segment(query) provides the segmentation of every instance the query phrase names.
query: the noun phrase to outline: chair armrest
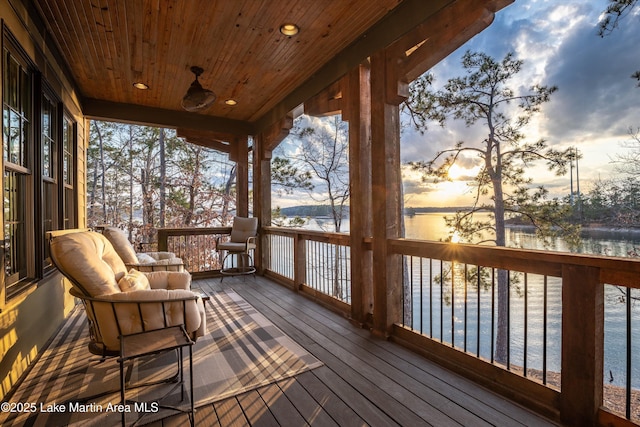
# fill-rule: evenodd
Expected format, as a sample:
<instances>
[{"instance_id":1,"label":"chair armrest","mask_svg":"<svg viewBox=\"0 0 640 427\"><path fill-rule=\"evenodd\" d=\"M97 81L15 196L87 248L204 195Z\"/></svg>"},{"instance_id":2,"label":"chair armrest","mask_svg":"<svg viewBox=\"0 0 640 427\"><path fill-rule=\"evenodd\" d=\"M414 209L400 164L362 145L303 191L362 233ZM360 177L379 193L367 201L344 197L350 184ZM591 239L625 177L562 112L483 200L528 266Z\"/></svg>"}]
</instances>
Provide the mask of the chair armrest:
<instances>
[{"instance_id":1,"label":"chair armrest","mask_svg":"<svg viewBox=\"0 0 640 427\"><path fill-rule=\"evenodd\" d=\"M151 289L161 289L176 290L180 289L185 290L189 290L191 286L191 282L192 278L190 273L186 272L170 271L157 271L149 272L143 271L146 277L148 278Z\"/></svg>"},{"instance_id":2,"label":"chair armrest","mask_svg":"<svg viewBox=\"0 0 640 427\"><path fill-rule=\"evenodd\" d=\"M92 325L96 341L110 351L117 351L119 347L119 336L140 332L161 329L178 325L184 325L186 330L195 337L198 331L207 324L203 314L204 310L202 301L199 296L188 290L170 290L162 289L140 290L93 297L83 296L72 288L71 293L82 300Z\"/></svg>"},{"instance_id":3,"label":"chair armrest","mask_svg":"<svg viewBox=\"0 0 640 427\"><path fill-rule=\"evenodd\" d=\"M170 272L184 272L185 270L184 264L180 258L175 258L170 260L164 260L152 263L125 263L127 270L134 269L145 273L152 272L163 272L161 271Z\"/></svg>"},{"instance_id":4,"label":"chair armrest","mask_svg":"<svg viewBox=\"0 0 640 427\"><path fill-rule=\"evenodd\" d=\"M158 251L154 252L143 252L156 260L165 260L178 259L175 254L175 253L171 252L161 251Z\"/></svg>"},{"instance_id":5,"label":"chair armrest","mask_svg":"<svg viewBox=\"0 0 640 427\"><path fill-rule=\"evenodd\" d=\"M246 251L250 251L248 250L253 249L257 246L256 245L257 236L252 236L248 238L247 237L245 248Z\"/></svg>"}]
</instances>

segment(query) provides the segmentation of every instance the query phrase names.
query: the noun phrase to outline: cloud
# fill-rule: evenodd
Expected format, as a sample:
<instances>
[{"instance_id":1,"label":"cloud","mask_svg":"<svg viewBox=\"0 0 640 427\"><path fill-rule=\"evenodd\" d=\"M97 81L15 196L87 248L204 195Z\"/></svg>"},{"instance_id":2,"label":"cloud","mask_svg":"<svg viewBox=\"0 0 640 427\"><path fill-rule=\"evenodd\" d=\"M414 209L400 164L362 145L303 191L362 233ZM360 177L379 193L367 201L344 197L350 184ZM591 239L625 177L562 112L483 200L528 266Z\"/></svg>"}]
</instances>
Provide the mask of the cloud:
<instances>
[{"instance_id":1,"label":"cloud","mask_svg":"<svg viewBox=\"0 0 640 427\"><path fill-rule=\"evenodd\" d=\"M602 12L607 6L608 0L558 2L546 0L518 1L501 11L491 25L431 70L435 77L435 87L442 86L448 79L462 74L460 59L467 50L485 52L500 61L509 50L515 52L517 58L524 60L523 70L514 78L511 87L518 92L528 89L532 83L558 86L558 90L536 116L528 129L528 141L544 138L553 148L579 147L584 157L580 165L581 183L611 177L615 172L610 160L621 149L621 143L628 139L627 128L640 126L640 89L630 75L640 68L640 57L637 44L640 39L640 7L636 8L635 15L626 16L615 31L604 38L597 36L597 24ZM458 141L481 141L485 136L481 125L472 130L460 123L449 121L444 129L434 124L424 135L406 127L403 131L401 153L403 161L432 159L437 152L450 148ZM569 176L557 177L548 173L541 173L537 168L530 171L535 183L546 185L554 196L567 195L569 188ZM420 186L410 186L405 191L420 191ZM474 162L474 158L464 158L467 167Z\"/></svg>"},{"instance_id":2,"label":"cloud","mask_svg":"<svg viewBox=\"0 0 640 427\"><path fill-rule=\"evenodd\" d=\"M546 112L548 119L545 127L548 133L559 139L581 139L604 135L624 135L629 126L637 125L640 120L640 89L635 87L635 81L629 78L633 71L640 68L640 59L637 53L637 44L640 39L640 25L624 25L609 36L601 38L596 35L596 27L592 24L583 26L564 42L547 67L547 78L560 88Z\"/></svg>"}]
</instances>

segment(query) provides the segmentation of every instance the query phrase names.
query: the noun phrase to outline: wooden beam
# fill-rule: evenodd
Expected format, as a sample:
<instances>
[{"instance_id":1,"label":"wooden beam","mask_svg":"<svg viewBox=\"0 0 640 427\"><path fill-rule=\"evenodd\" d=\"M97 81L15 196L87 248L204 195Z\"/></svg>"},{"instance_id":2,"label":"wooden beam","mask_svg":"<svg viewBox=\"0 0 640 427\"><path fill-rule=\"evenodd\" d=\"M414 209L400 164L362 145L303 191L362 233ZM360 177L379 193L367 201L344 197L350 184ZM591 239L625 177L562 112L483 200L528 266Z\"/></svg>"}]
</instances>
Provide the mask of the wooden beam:
<instances>
[{"instance_id":1,"label":"wooden beam","mask_svg":"<svg viewBox=\"0 0 640 427\"><path fill-rule=\"evenodd\" d=\"M84 116L91 119L115 121L119 122L171 128L177 128L216 132L238 136L254 135L254 129L252 125L246 122L202 115L190 112L159 109L140 105L117 103L93 99L84 99L82 103Z\"/></svg>"},{"instance_id":2,"label":"wooden beam","mask_svg":"<svg viewBox=\"0 0 640 427\"><path fill-rule=\"evenodd\" d=\"M253 215L258 217L259 228L271 225L271 178L270 165L271 151L265 149L264 145L265 141L265 134L259 134L254 137L253 162ZM257 252L254 258L258 272L264 274L264 266L269 264L270 250L263 250L268 244L268 236L264 234L260 234L260 238L258 239Z\"/></svg>"},{"instance_id":3,"label":"wooden beam","mask_svg":"<svg viewBox=\"0 0 640 427\"><path fill-rule=\"evenodd\" d=\"M177 136L183 138L191 143L203 146L222 152L227 153L231 155L234 149L231 142L238 138L235 136L213 132L179 128L176 131Z\"/></svg>"},{"instance_id":4,"label":"wooden beam","mask_svg":"<svg viewBox=\"0 0 640 427\"><path fill-rule=\"evenodd\" d=\"M290 130L293 126L293 118L289 113L262 133L261 134L262 145L260 149L263 150L261 154L264 158L271 159L271 153L289 134Z\"/></svg>"},{"instance_id":5,"label":"wooden beam","mask_svg":"<svg viewBox=\"0 0 640 427\"><path fill-rule=\"evenodd\" d=\"M239 216L248 217L249 211L249 193L248 188L249 184L248 173L248 138L245 136L234 140L232 145L234 148L233 159L237 163L236 184L236 211Z\"/></svg>"},{"instance_id":6,"label":"wooden beam","mask_svg":"<svg viewBox=\"0 0 640 427\"><path fill-rule=\"evenodd\" d=\"M401 237L401 212L402 200L400 162L400 135L399 108L396 97L392 100L388 100L383 96L375 96L375 94L385 94L388 83L387 60L385 49L374 54L371 58L371 152L372 187L372 218L374 226L372 231L374 312L373 313L373 333L379 336L389 337L394 323L401 320L402 296L402 271L401 256L391 253L386 240Z\"/></svg>"},{"instance_id":7,"label":"wooden beam","mask_svg":"<svg viewBox=\"0 0 640 427\"><path fill-rule=\"evenodd\" d=\"M438 14L423 23L394 43L390 48L393 52L388 55L398 58L399 74L407 81L412 81L427 71L493 22L495 11L500 9L511 3L514 0L497 0L493 1L479 0L459 0L442 9Z\"/></svg>"},{"instance_id":8,"label":"wooden beam","mask_svg":"<svg viewBox=\"0 0 640 427\"><path fill-rule=\"evenodd\" d=\"M371 237L373 221L372 217L371 156L371 109L370 66L366 62L350 72L345 80L344 91L344 109L342 113L343 120L349 121L349 152L350 164L349 169L350 195L351 273L352 298L351 307L351 318L361 325L372 323L370 317L373 310L373 264L372 251L366 248L364 242Z\"/></svg>"},{"instance_id":9,"label":"wooden beam","mask_svg":"<svg viewBox=\"0 0 640 427\"><path fill-rule=\"evenodd\" d=\"M343 108L343 87L345 78L342 78L325 89L315 96L304 102L304 113L311 116L322 117L340 114Z\"/></svg>"}]
</instances>

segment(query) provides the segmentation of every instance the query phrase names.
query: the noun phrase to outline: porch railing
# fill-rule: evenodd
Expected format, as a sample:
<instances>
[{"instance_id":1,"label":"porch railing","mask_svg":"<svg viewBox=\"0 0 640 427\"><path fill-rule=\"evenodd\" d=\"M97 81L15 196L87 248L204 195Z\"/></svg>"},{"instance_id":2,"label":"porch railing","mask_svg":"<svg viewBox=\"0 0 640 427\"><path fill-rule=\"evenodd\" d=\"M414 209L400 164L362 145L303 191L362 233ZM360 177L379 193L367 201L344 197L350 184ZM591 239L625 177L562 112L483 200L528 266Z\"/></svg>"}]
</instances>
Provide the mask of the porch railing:
<instances>
[{"instance_id":1,"label":"porch railing","mask_svg":"<svg viewBox=\"0 0 640 427\"><path fill-rule=\"evenodd\" d=\"M216 275L219 271L221 267L221 260L219 252L216 249L216 243L217 239L227 239L231 231L231 227L210 227L208 228L170 228L158 229L158 250L174 252L179 257L183 260L186 269L196 277L203 277Z\"/></svg>"},{"instance_id":2,"label":"porch railing","mask_svg":"<svg viewBox=\"0 0 640 427\"><path fill-rule=\"evenodd\" d=\"M346 234L321 232L297 229L270 227L263 227L262 231L266 252L263 256L263 267L266 274L283 283L300 291L310 293L327 303L348 312L351 299L350 242L350 236Z\"/></svg>"},{"instance_id":3,"label":"porch railing","mask_svg":"<svg viewBox=\"0 0 640 427\"><path fill-rule=\"evenodd\" d=\"M596 418L603 425L626 419L640 424L640 260L422 241L406 239L391 239L386 242L388 254L403 259L406 295L403 316L393 328L392 339L521 402L534 409L576 424ZM313 295L317 299L348 314L351 309L350 235L273 227L263 227L260 232L261 245L260 264L264 275L297 291ZM212 272L220 267L214 239L230 234L230 228L159 230L159 249L174 251L185 260L188 269L194 273ZM503 331L504 352L499 354L497 340Z\"/></svg>"},{"instance_id":4,"label":"porch railing","mask_svg":"<svg viewBox=\"0 0 640 427\"><path fill-rule=\"evenodd\" d=\"M525 402L544 412L567 415L572 412L588 419L586 412L603 404L597 415L603 425L612 420L612 412L636 423L640 422L640 335L638 329L640 311L636 305L640 297L640 262L636 260L502 248L449 244L401 239L388 241L391 252L402 256L407 275L404 321L398 323L394 331L397 339L494 388L519 391L524 395L535 396L535 401ZM498 332L504 332L503 353L496 347ZM516 375L504 374L505 370Z\"/></svg>"}]
</instances>

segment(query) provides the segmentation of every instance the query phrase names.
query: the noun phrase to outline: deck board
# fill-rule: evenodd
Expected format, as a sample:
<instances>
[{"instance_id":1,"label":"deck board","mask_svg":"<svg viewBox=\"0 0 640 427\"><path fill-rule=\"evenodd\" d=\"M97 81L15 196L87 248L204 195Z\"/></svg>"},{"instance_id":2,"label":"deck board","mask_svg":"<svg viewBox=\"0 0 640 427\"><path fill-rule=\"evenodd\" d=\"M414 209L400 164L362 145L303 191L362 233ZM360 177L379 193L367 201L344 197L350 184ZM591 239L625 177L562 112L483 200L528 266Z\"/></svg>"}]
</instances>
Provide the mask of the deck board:
<instances>
[{"instance_id":1,"label":"deck board","mask_svg":"<svg viewBox=\"0 0 640 427\"><path fill-rule=\"evenodd\" d=\"M496 395L474 387L471 396L466 386L469 381L449 373L445 370L417 355L399 346L391 346L385 341L375 339L365 330L354 328L334 316L326 316L328 312L311 301L295 302L295 295L286 289L280 289L271 293L280 304L291 304L293 308L285 310L296 316L297 321L305 320L313 332L322 332L338 345L338 353L340 357L362 366L359 371L366 374L378 384L385 384L384 388L395 398L405 402L424 419L428 419L438 426L452 422L433 411L434 407L448 414L458 422L464 425L535 425L536 420L529 417L530 413L519 407L514 408L513 404L504 405L505 400ZM438 371L439 375L432 374L433 370ZM385 376L380 377L379 372L384 372ZM420 400L430 404L420 404ZM465 402L463 406L455 402ZM347 347L353 343L356 347ZM442 380L447 377L448 383ZM369 357L373 353L377 357ZM352 355L360 359L353 359Z\"/></svg>"},{"instance_id":2,"label":"deck board","mask_svg":"<svg viewBox=\"0 0 640 427\"><path fill-rule=\"evenodd\" d=\"M267 389L277 388L277 385L269 385L271 386L264 387L263 390L253 390L237 397L238 403L242 408L247 418L252 421L252 425L256 427L272 427L280 425L272 413L272 408L270 408L263 398L262 394L266 392Z\"/></svg>"},{"instance_id":3,"label":"deck board","mask_svg":"<svg viewBox=\"0 0 640 427\"><path fill-rule=\"evenodd\" d=\"M556 424L458 375L451 372L392 342L373 337L367 330L357 328L342 316L324 308L310 300L264 278L226 278L222 284L219 279L195 280L193 286L211 292L231 288L300 345L324 363L321 367L197 409L195 416L196 425L219 426L274 426L307 425L320 427L382 425L488 426L551 426ZM38 395L66 385L57 383L51 371L68 357L86 357L86 348L72 354L60 355L49 363L50 367L42 376L47 380L33 391ZM163 427L189 424L185 415L177 415L149 424L154 427Z\"/></svg>"},{"instance_id":4,"label":"deck board","mask_svg":"<svg viewBox=\"0 0 640 427\"><path fill-rule=\"evenodd\" d=\"M341 403L351 408L366 424L435 425L554 425L547 420L459 376L448 371L412 352L390 342L374 338L368 331L354 327L344 318L285 288L261 278L231 282L226 279L222 285L214 280L198 281L212 291L222 288L232 288L296 341L325 363L325 367L313 371L312 375L319 379ZM338 423L342 425L355 425L358 421L351 419Z\"/></svg>"}]
</instances>

